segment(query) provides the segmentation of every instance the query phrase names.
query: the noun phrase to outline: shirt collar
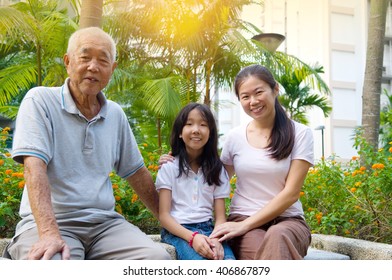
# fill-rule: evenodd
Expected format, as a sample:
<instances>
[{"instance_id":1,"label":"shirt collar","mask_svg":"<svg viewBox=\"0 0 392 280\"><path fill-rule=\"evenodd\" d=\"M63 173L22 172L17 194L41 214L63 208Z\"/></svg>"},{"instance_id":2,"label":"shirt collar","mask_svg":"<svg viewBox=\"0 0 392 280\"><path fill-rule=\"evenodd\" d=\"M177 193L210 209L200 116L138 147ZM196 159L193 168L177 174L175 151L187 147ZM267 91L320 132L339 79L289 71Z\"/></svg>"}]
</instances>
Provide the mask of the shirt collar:
<instances>
[{"instance_id":1,"label":"shirt collar","mask_svg":"<svg viewBox=\"0 0 392 280\"><path fill-rule=\"evenodd\" d=\"M64 85L62 86L61 93L61 108L71 114L80 114L80 112L77 107L74 101L70 92L68 84L69 82L69 76L65 81ZM102 91L100 91L97 96L98 99L101 105L101 109L97 116L95 117L100 118L98 117L106 118L107 114L107 100Z\"/></svg>"}]
</instances>

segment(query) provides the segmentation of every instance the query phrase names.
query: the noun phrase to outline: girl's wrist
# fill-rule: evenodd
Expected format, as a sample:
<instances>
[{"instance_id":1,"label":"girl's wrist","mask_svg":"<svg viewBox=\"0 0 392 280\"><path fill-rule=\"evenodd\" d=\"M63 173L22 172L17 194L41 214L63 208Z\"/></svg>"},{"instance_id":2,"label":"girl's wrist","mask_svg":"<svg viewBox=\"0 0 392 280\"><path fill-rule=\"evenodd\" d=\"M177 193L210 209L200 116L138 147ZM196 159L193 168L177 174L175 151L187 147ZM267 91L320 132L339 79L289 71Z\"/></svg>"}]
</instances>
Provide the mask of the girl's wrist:
<instances>
[{"instance_id":1,"label":"girl's wrist","mask_svg":"<svg viewBox=\"0 0 392 280\"><path fill-rule=\"evenodd\" d=\"M191 237L188 243L189 243L189 246L193 248L193 242L196 235L200 233L198 231L194 231L196 232L193 232Z\"/></svg>"}]
</instances>

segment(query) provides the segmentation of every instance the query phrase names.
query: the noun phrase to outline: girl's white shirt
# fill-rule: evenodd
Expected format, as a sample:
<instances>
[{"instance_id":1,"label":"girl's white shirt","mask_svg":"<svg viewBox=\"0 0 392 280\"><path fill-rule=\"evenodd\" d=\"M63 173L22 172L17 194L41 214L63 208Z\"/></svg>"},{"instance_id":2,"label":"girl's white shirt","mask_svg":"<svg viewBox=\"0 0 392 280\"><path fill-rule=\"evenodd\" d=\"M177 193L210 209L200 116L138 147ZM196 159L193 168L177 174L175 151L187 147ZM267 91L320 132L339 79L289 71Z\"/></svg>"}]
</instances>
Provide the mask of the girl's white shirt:
<instances>
[{"instance_id":1,"label":"girl's white shirt","mask_svg":"<svg viewBox=\"0 0 392 280\"><path fill-rule=\"evenodd\" d=\"M204 181L204 177L200 167L197 174L191 170L189 170L188 177L185 173L178 177L179 172L178 159L177 157L173 162L168 162L162 165L158 172L155 185L157 190L163 189L167 189L171 190L172 194L171 216L180 224L188 224L204 222L213 219L214 199L222 198L226 198L230 196L230 187L228 175L224 168L221 169L220 177L222 185L218 186L214 185L210 186Z\"/></svg>"}]
</instances>

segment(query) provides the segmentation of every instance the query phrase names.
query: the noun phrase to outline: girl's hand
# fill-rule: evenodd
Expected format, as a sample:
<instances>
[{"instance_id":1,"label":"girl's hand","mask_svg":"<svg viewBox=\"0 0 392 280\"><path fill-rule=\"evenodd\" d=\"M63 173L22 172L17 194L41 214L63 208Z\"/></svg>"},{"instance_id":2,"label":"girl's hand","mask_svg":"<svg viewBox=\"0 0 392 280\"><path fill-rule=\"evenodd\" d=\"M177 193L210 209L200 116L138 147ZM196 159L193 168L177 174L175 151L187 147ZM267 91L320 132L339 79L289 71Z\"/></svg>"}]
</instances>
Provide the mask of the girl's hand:
<instances>
[{"instance_id":1,"label":"girl's hand","mask_svg":"<svg viewBox=\"0 0 392 280\"><path fill-rule=\"evenodd\" d=\"M219 238L219 242L222 242L233 238L245 234L248 230L243 222L225 222L215 227L211 235L210 234L210 238Z\"/></svg>"},{"instance_id":2,"label":"girl's hand","mask_svg":"<svg viewBox=\"0 0 392 280\"><path fill-rule=\"evenodd\" d=\"M216 245L206 236L201 234L198 234L194 236L194 237L192 245L194 250L203 257L207 259L213 259L215 258L214 251L210 248L212 248Z\"/></svg>"}]
</instances>

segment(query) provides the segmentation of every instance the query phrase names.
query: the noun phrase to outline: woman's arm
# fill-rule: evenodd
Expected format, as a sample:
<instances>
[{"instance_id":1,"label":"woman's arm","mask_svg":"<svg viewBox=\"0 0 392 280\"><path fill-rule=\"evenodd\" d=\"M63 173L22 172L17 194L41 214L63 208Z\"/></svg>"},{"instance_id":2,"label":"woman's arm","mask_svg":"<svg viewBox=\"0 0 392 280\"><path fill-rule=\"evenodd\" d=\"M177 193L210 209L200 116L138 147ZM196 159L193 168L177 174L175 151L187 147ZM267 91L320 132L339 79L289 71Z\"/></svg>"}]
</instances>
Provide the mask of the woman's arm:
<instances>
[{"instance_id":1,"label":"woman's arm","mask_svg":"<svg viewBox=\"0 0 392 280\"><path fill-rule=\"evenodd\" d=\"M241 222L228 222L218 226L215 228L211 238L220 237L219 241L223 241L238 236L242 235L252 229L263 225L277 217L298 200L300 192L309 169L311 165L309 162L302 160L292 160L289 172L284 189L265 206L253 215Z\"/></svg>"},{"instance_id":2,"label":"woman's arm","mask_svg":"<svg viewBox=\"0 0 392 280\"><path fill-rule=\"evenodd\" d=\"M224 164L224 166L228 174L229 179L230 179L234 176L235 172L234 166L232 165L230 165Z\"/></svg>"},{"instance_id":3,"label":"woman's arm","mask_svg":"<svg viewBox=\"0 0 392 280\"><path fill-rule=\"evenodd\" d=\"M225 201L223 198L219 198L214 200L214 208L215 218L214 216L215 222L215 227L226 222L226 218ZM215 254L215 259L219 260L223 260L224 256L224 250L222 245L219 241L218 238L212 238L211 240L214 244L213 250Z\"/></svg>"}]
</instances>

